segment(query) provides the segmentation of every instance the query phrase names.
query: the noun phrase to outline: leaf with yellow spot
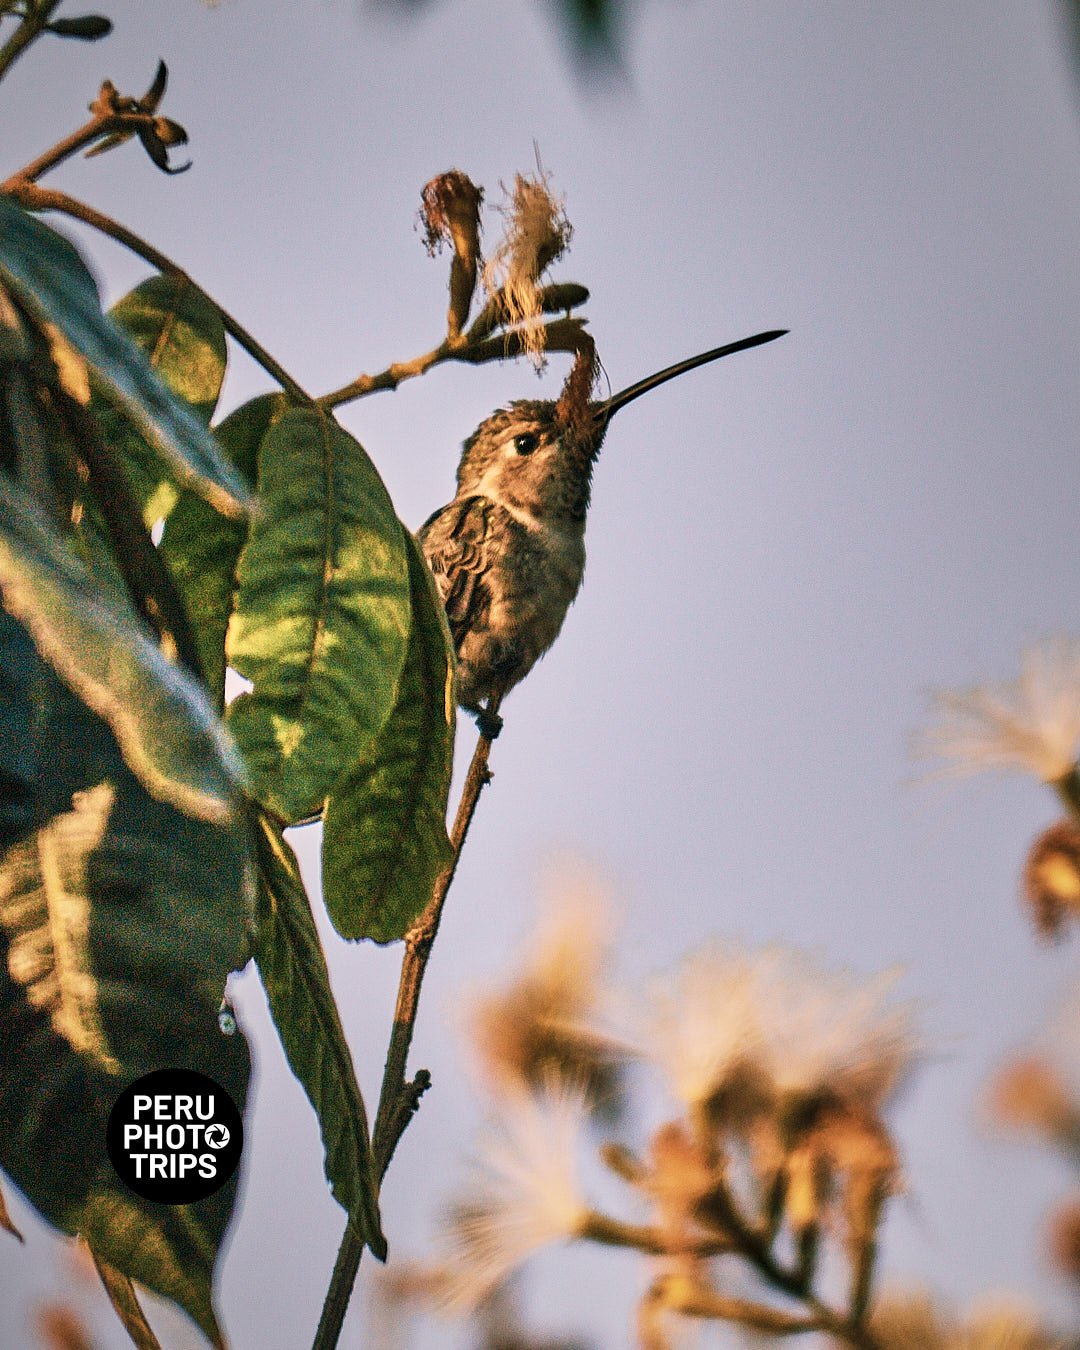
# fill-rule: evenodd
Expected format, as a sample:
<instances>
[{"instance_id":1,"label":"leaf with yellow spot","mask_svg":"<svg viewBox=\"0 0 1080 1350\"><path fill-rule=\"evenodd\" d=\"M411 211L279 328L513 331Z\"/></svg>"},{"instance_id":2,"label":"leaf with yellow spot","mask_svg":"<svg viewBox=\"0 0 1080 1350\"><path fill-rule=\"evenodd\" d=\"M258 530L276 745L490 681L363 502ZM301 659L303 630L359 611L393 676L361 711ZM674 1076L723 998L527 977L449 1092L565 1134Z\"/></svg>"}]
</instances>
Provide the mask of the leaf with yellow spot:
<instances>
[{"instance_id":1,"label":"leaf with yellow spot","mask_svg":"<svg viewBox=\"0 0 1080 1350\"><path fill-rule=\"evenodd\" d=\"M248 767L257 799L278 818L292 823L320 812L335 783L371 746L394 706L410 632L410 583L403 533L383 483L361 445L319 407L290 408L270 427L258 451L257 485L260 507L238 561L235 602L227 634L227 662L254 685L229 706L226 717Z\"/></svg>"}]
</instances>

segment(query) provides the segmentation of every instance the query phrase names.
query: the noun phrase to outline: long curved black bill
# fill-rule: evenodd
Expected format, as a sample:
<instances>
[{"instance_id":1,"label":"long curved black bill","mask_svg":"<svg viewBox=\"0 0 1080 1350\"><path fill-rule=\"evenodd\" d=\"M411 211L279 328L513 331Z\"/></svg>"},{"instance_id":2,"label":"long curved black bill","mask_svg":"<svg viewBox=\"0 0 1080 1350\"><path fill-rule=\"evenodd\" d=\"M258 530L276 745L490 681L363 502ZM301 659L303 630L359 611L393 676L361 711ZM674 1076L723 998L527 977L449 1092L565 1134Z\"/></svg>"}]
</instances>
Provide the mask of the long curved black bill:
<instances>
[{"instance_id":1,"label":"long curved black bill","mask_svg":"<svg viewBox=\"0 0 1080 1350\"><path fill-rule=\"evenodd\" d=\"M789 330L769 330L711 350L686 359L651 375L643 379L605 400L594 404L596 420L605 422L630 402L660 385L689 371L728 355L770 342L785 335Z\"/></svg>"}]
</instances>

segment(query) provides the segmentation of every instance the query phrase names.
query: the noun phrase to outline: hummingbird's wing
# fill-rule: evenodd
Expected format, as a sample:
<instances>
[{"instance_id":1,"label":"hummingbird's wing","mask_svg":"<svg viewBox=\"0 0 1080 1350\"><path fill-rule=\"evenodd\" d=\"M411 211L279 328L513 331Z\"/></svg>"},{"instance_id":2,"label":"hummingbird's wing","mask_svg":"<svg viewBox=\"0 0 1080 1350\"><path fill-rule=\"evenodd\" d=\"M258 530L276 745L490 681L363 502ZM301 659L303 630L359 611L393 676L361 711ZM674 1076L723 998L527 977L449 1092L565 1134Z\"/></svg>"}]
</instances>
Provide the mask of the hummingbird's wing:
<instances>
[{"instance_id":1,"label":"hummingbird's wing","mask_svg":"<svg viewBox=\"0 0 1080 1350\"><path fill-rule=\"evenodd\" d=\"M489 550L488 537L495 504L483 497L475 496L453 501L433 514L420 529L418 536L443 602L455 648L459 648L466 634L484 627L491 603L491 594L486 578Z\"/></svg>"}]
</instances>

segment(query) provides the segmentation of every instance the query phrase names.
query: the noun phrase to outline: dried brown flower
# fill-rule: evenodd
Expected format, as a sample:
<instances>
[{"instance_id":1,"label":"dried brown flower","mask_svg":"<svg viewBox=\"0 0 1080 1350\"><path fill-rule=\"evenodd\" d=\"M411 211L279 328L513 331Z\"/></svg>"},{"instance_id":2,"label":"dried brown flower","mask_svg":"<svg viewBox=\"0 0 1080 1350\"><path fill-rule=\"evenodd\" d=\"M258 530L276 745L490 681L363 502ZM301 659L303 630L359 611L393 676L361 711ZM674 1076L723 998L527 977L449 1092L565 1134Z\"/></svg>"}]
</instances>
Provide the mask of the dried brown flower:
<instances>
[{"instance_id":1,"label":"dried brown flower","mask_svg":"<svg viewBox=\"0 0 1080 1350\"><path fill-rule=\"evenodd\" d=\"M484 269L484 286L491 297L499 297L506 315L506 324L519 328L526 353L532 356L539 369L543 362L544 334L538 279L568 248L573 230L565 214L562 201L552 194L547 175L530 178L518 174L507 205L499 208L507 222L505 233Z\"/></svg>"},{"instance_id":2,"label":"dried brown flower","mask_svg":"<svg viewBox=\"0 0 1080 1350\"><path fill-rule=\"evenodd\" d=\"M1022 874L1025 898L1032 911L1036 926L1041 936L1051 938L1059 937L1066 920L1080 916L1080 827L1068 820L1062 820L1047 829L1033 842Z\"/></svg>"},{"instance_id":3,"label":"dried brown flower","mask_svg":"<svg viewBox=\"0 0 1080 1350\"><path fill-rule=\"evenodd\" d=\"M584 868L563 863L548 881L545 912L527 947L527 955L521 970L501 989L473 997L467 1014L470 1039L486 1081L497 1091L514 1091L523 1086L533 1089L555 1078L583 1089L592 1108L609 1118L618 1114L621 1103L620 1057L613 1047L584 1028L595 1012L600 976L609 959L611 942L609 905L600 881Z\"/></svg>"},{"instance_id":4,"label":"dried brown flower","mask_svg":"<svg viewBox=\"0 0 1080 1350\"><path fill-rule=\"evenodd\" d=\"M51 1301L38 1308L34 1317L35 1331L44 1350L94 1350L94 1345L82 1320L71 1306L57 1301Z\"/></svg>"},{"instance_id":5,"label":"dried brown flower","mask_svg":"<svg viewBox=\"0 0 1080 1350\"><path fill-rule=\"evenodd\" d=\"M989 1106L993 1116L1000 1122L1011 1127L1030 1129L1055 1140L1067 1136L1077 1128L1077 1112L1059 1075L1045 1060L1031 1055L1014 1061L1000 1071L991 1087Z\"/></svg>"},{"instance_id":6,"label":"dried brown flower","mask_svg":"<svg viewBox=\"0 0 1080 1350\"><path fill-rule=\"evenodd\" d=\"M566 430L569 435L590 448L598 435L592 404L599 373L599 364L594 340L582 329L580 346L555 407L555 418Z\"/></svg>"},{"instance_id":7,"label":"dried brown flower","mask_svg":"<svg viewBox=\"0 0 1080 1350\"><path fill-rule=\"evenodd\" d=\"M1061 1205L1052 1215L1049 1223L1048 1244L1051 1260L1060 1273L1080 1287L1080 1195Z\"/></svg>"},{"instance_id":8,"label":"dried brown flower","mask_svg":"<svg viewBox=\"0 0 1080 1350\"><path fill-rule=\"evenodd\" d=\"M422 192L420 219L423 226L425 245L430 255L440 250L444 242L451 243L454 253L450 271L449 291L448 330L451 337L458 336L466 323L474 294L480 257L480 211L484 193L463 171L454 169L439 175L427 183Z\"/></svg>"}]
</instances>

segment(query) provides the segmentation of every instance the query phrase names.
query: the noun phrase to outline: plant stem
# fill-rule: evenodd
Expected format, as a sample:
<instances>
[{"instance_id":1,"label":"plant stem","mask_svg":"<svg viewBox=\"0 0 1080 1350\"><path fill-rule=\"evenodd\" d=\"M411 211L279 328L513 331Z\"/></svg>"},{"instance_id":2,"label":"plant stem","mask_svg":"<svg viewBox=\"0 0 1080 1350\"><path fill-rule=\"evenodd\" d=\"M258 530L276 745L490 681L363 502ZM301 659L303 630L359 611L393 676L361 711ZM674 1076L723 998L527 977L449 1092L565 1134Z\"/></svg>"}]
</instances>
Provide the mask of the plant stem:
<instances>
[{"instance_id":1,"label":"plant stem","mask_svg":"<svg viewBox=\"0 0 1080 1350\"><path fill-rule=\"evenodd\" d=\"M43 31L52 14L60 4L62 0L43 0L30 12L23 15L20 24L0 49L0 80L4 77L15 61L22 53Z\"/></svg>"},{"instance_id":2,"label":"plant stem","mask_svg":"<svg viewBox=\"0 0 1080 1350\"><path fill-rule=\"evenodd\" d=\"M447 338L430 351L407 361L394 363L377 374L359 376L348 384L319 398L320 405L332 408L382 390L395 390L403 381L423 374L435 365L448 361L476 364L515 358L532 350L522 330L513 329L494 337L479 336L490 330L486 325L481 331L475 324L464 337ZM545 325L545 350L576 353L581 348L584 331L581 319L563 318Z\"/></svg>"},{"instance_id":3,"label":"plant stem","mask_svg":"<svg viewBox=\"0 0 1080 1350\"><path fill-rule=\"evenodd\" d=\"M44 152L36 159L18 170L0 185L0 191L11 192L23 183L34 183L42 176L95 140L122 129L131 121L120 116L95 115L91 120Z\"/></svg>"},{"instance_id":4,"label":"plant stem","mask_svg":"<svg viewBox=\"0 0 1080 1350\"><path fill-rule=\"evenodd\" d=\"M6 194L30 210L57 211L90 226L121 244L162 272L185 281L216 307L226 330L249 355L293 398L300 402L310 404L314 400L262 345L179 265L119 222L65 193L41 187L31 182L10 181L3 189Z\"/></svg>"},{"instance_id":5,"label":"plant stem","mask_svg":"<svg viewBox=\"0 0 1080 1350\"><path fill-rule=\"evenodd\" d=\"M408 1090L406 1079L407 1065L422 983L445 903L481 792L492 776L488 768L492 739L482 735L479 739L466 777L450 837L452 852L450 862L437 879L428 906L407 934L394 1018L394 1025L388 1050L376 1120L374 1144L377 1167L384 1174L409 1117L401 1121L398 1106L402 1093ZM486 712L493 717L497 714L500 698L496 696L487 701Z\"/></svg>"},{"instance_id":6,"label":"plant stem","mask_svg":"<svg viewBox=\"0 0 1080 1350\"><path fill-rule=\"evenodd\" d=\"M590 1211L581 1225L580 1237L604 1246L633 1249L650 1255L665 1256L690 1256L704 1258L729 1253L734 1250L731 1240L725 1236L689 1237L680 1242L657 1226L626 1223L616 1220L595 1211Z\"/></svg>"},{"instance_id":7,"label":"plant stem","mask_svg":"<svg viewBox=\"0 0 1080 1350\"><path fill-rule=\"evenodd\" d=\"M428 906L406 936L391 1038L389 1043L373 1137L372 1150L379 1180L383 1175L430 1079L422 1070L410 1082L405 1079L422 983L445 903L481 792L492 776L487 766L492 744L490 737L480 736L463 787L450 837L452 848L451 861L436 880ZM311 1350L336 1350L364 1248L362 1239L349 1224L344 1233ZM489 699L485 710L494 717L502 697L496 695Z\"/></svg>"}]
</instances>

